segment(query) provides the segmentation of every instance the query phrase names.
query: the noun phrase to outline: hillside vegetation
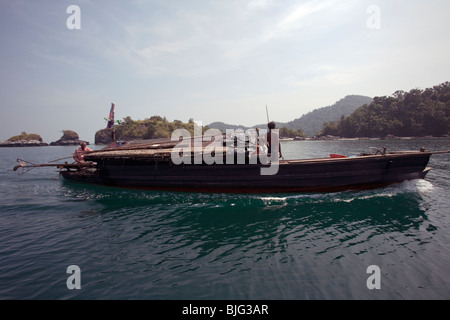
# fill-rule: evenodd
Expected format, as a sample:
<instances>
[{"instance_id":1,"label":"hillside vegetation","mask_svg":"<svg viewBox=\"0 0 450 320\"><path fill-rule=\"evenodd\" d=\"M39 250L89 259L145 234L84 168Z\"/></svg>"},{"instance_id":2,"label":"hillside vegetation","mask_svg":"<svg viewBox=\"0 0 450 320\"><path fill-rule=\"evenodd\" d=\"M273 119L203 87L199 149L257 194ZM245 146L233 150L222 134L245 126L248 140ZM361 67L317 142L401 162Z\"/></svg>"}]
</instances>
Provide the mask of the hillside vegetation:
<instances>
[{"instance_id":1,"label":"hillside vegetation","mask_svg":"<svg viewBox=\"0 0 450 320\"><path fill-rule=\"evenodd\" d=\"M117 140L151 139L166 138L170 138L174 130L179 129L187 129L193 137L194 133L194 128L195 124L192 118L186 123L179 120L175 120L172 122L168 121L165 117L153 116L151 118L143 120L133 120L130 116L126 116L120 124L115 126L115 135ZM110 129L103 129L96 132L95 139L95 144L107 144L112 142L111 134L112 130ZM203 127L203 131L207 129L207 127Z\"/></svg>"},{"instance_id":2,"label":"hillside vegetation","mask_svg":"<svg viewBox=\"0 0 450 320\"><path fill-rule=\"evenodd\" d=\"M341 120L325 123L321 134L352 138L355 137L381 137L392 136L405 137L412 136L416 137L427 136L442 136L450 133L450 82L446 82L428 89L423 90L419 89L413 89L409 92L397 91L391 96L375 97L372 102L359 108L348 117L342 115Z\"/></svg>"}]
</instances>

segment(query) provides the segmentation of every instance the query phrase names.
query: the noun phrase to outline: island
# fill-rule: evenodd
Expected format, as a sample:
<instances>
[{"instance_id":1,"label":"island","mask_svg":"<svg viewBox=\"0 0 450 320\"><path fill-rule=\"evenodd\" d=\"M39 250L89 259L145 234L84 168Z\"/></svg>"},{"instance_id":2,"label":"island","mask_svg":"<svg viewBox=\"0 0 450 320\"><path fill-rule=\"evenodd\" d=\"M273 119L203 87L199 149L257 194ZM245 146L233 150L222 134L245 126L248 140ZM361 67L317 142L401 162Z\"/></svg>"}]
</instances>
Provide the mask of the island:
<instances>
[{"instance_id":1,"label":"island","mask_svg":"<svg viewBox=\"0 0 450 320\"><path fill-rule=\"evenodd\" d=\"M44 142L41 136L37 134L29 134L24 131L19 135L17 135L12 137L5 141L0 141L0 147L27 147L44 146L48 146L48 144Z\"/></svg>"},{"instance_id":2,"label":"island","mask_svg":"<svg viewBox=\"0 0 450 320\"><path fill-rule=\"evenodd\" d=\"M74 146L79 145L83 142L85 142L87 146L88 145L90 145L88 141L81 140L80 141L79 136L75 131L69 130L63 130L63 136L58 140L49 144L52 146Z\"/></svg>"},{"instance_id":3,"label":"island","mask_svg":"<svg viewBox=\"0 0 450 320\"><path fill-rule=\"evenodd\" d=\"M42 138L39 134L29 134L24 131L19 135L14 136L4 141L0 141L0 147L25 147L48 146L77 146L84 142L89 146L89 141L80 140L78 135L75 131L69 130L63 130L63 135L60 139L49 144L44 142Z\"/></svg>"}]
</instances>

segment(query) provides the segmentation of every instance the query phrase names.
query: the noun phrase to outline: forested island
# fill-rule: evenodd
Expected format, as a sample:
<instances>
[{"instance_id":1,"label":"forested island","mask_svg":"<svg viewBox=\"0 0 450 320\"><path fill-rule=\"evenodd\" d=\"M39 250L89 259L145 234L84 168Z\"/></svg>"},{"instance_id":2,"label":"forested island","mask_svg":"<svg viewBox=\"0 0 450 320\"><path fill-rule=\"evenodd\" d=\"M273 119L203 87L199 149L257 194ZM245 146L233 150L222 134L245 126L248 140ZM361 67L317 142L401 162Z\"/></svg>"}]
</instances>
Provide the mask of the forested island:
<instances>
[{"instance_id":1,"label":"forested island","mask_svg":"<svg viewBox=\"0 0 450 320\"><path fill-rule=\"evenodd\" d=\"M195 124L193 119L191 119L186 123L179 120L168 121L166 117L156 116L156 115L147 119L141 120L134 120L129 116L126 117L115 126L115 136L116 140L148 139L169 138L171 137L173 131L177 129L187 129L193 137L194 133L194 128ZM108 144L112 142L112 129L103 129L96 132L95 137L95 144ZM203 132L209 128L207 127L203 127Z\"/></svg>"},{"instance_id":2,"label":"forested island","mask_svg":"<svg viewBox=\"0 0 450 320\"><path fill-rule=\"evenodd\" d=\"M349 116L341 116L340 120L332 122L328 122L324 124L321 136L335 136L349 138L365 137L372 138L395 137L420 137L429 136L438 137L450 134L450 82L446 82L428 89L423 90L419 89L413 89L408 92L401 91L397 91L391 96L375 97L371 103L364 105L357 109Z\"/></svg>"}]
</instances>

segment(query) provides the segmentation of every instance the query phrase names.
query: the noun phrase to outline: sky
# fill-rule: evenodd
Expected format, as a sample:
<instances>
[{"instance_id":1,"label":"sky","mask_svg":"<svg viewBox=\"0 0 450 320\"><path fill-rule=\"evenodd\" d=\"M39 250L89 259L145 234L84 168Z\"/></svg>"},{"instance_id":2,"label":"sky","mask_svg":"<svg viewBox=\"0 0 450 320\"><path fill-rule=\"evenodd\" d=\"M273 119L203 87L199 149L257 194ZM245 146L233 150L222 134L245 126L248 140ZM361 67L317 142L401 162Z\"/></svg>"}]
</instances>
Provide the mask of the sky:
<instances>
[{"instance_id":1,"label":"sky","mask_svg":"<svg viewBox=\"0 0 450 320\"><path fill-rule=\"evenodd\" d=\"M64 130L75 130L82 140L93 142L96 131L105 127L111 103L116 105L116 120L129 116L136 121L156 115L186 122L191 118L206 125L215 121L238 125L250 126L266 122L266 104L269 111L270 120L284 122L293 120L315 109L331 105L348 95L387 96L398 90L424 89L450 80L450 37L449 0L169 0L0 0L0 141L24 132L40 134L46 143L58 140Z\"/></svg>"}]
</instances>

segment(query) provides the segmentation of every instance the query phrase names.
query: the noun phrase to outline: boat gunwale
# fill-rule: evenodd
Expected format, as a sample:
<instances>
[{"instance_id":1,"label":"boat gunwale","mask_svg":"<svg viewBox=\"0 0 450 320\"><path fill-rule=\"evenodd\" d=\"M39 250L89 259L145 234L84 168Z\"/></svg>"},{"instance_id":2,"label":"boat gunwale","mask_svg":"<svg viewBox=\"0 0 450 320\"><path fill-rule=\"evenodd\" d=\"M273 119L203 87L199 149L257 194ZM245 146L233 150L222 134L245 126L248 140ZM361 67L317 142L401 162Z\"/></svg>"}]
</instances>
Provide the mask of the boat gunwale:
<instances>
[{"instance_id":1,"label":"boat gunwale","mask_svg":"<svg viewBox=\"0 0 450 320\"><path fill-rule=\"evenodd\" d=\"M428 157L437 152L425 151L397 151L384 154L372 155L368 154L338 158L327 157L296 159L272 161L266 164L255 162L257 163L246 163L241 165L259 165L265 166L273 164L278 162L279 165L300 164L323 162L341 162L377 159L390 159L401 158L415 155L418 156ZM158 150L151 149L150 151L154 151L156 152L145 153L147 152L135 153L136 152L129 153L128 150L122 150L118 153L114 150L103 151L102 153L89 154L85 155L85 160L96 162L106 160L165 160L167 161L171 159L169 152L157 152ZM221 164L213 164L216 165L240 165L234 163L230 164L225 162ZM192 152L191 157L199 154L203 154L203 152ZM192 164L184 164L187 165L195 165L194 163ZM222 154L226 157L226 152ZM438 153L447 153L446 151Z\"/></svg>"}]
</instances>

